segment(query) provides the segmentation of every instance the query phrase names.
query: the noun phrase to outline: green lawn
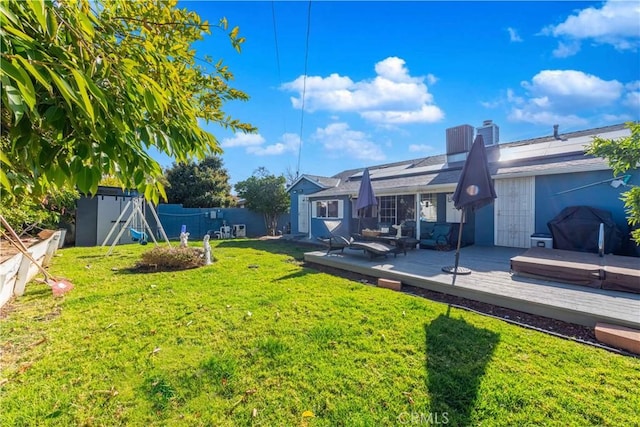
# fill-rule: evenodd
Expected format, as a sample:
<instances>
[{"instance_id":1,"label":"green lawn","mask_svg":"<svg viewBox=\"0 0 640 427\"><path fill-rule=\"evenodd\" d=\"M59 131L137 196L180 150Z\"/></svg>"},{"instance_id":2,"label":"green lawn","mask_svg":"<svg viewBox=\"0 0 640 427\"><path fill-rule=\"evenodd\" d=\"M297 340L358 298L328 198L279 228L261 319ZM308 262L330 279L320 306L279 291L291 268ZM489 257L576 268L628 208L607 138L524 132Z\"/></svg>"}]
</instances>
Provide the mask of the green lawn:
<instances>
[{"instance_id":1,"label":"green lawn","mask_svg":"<svg viewBox=\"0 0 640 427\"><path fill-rule=\"evenodd\" d=\"M1 322L0 422L6 426L35 425L203 425L320 426L461 425L515 426L534 425L580 426L593 425L630 426L640 423L640 360L561 339L423 299L338 278L301 266L302 248L273 241L240 240L211 242L217 261L209 267L179 272L142 274L126 272L150 246L130 245L118 247L108 259L100 248L73 248L60 250L50 271L70 279L76 287L62 299L54 299L47 285L32 283Z\"/></svg>"}]
</instances>

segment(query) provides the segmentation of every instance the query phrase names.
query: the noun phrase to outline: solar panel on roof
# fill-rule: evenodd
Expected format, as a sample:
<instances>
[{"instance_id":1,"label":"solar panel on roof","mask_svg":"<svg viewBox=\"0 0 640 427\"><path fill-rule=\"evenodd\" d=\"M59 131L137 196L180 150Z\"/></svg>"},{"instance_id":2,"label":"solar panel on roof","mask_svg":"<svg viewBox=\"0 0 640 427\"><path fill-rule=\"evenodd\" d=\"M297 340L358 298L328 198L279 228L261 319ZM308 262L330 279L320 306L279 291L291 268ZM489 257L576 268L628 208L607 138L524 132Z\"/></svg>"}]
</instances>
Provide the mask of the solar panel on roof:
<instances>
[{"instance_id":1,"label":"solar panel on roof","mask_svg":"<svg viewBox=\"0 0 640 427\"><path fill-rule=\"evenodd\" d=\"M372 179L375 177L379 177L386 176L390 172L395 172L403 170L408 168L412 166L412 164L402 164L404 165L384 167L373 169L374 168L369 168L370 175ZM361 178L363 174L363 170L350 176L350 178Z\"/></svg>"}]
</instances>

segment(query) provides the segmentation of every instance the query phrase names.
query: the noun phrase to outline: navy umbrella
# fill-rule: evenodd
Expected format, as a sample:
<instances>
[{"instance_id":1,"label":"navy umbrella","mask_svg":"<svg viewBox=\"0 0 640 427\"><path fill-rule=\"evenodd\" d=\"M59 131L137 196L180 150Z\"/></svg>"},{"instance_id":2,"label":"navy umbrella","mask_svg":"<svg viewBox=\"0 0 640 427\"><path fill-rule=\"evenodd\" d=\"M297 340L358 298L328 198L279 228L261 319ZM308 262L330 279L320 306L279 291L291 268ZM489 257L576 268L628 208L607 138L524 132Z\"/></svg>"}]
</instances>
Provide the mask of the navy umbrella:
<instances>
[{"instance_id":1,"label":"navy umbrella","mask_svg":"<svg viewBox=\"0 0 640 427\"><path fill-rule=\"evenodd\" d=\"M456 189L452 198L456 209L462 209L457 248L455 256L455 265L441 268L443 271L455 274L469 274L470 270L462 268L460 272L458 269L462 232L466 210L470 209L474 211L492 202L497 197L495 191L489 170L488 163L482 135L477 135L463 167Z\"/></svg>"},{"instance_id":2,"label":"navy umbrella","mask_svg":"<svg viewBox=\"0 0 640 427\"><path fill-rule=\"evenodd\" d=\"M361 218L364 214L364 210L368 208L373 206L377 206L378 203L372 187L370 176L368 168L364 168L363 175L361 181L356 204L356 209L359 213L358 217Z\"/></svg>"}]
</instances>

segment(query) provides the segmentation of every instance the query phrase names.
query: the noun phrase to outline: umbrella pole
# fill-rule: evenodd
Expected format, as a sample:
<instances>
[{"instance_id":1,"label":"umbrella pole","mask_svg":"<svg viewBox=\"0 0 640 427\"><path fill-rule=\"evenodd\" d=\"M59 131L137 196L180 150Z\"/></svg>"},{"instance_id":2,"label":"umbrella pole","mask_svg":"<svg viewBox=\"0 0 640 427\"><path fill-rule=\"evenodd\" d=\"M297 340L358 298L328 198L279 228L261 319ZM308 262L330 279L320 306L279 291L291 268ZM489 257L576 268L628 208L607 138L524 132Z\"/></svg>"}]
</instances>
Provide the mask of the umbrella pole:
<instances>
[{"instance_id":1,"label":"umbrella pole","mask_svg":"<svg viewBox=\"0 0 640 427\"><path fill-rule=\"evenodd\" d=\"M442 268L442 271L453 274L453 278L452 285L455 285L456 276L459 274L470 274L471 271L467 268L461 267L459 272L459 260L461 244L462 234L465 217L466 208L462 208L462 211L458 236L458 240L457 245L455 256L455 262L454 266L447 266Z\"/></svg>"},{"instance_id":2,"label":"umbrella pole","mask_svg":"<svg viewBox=\"0 0 640 427\"><path fill-rule=\"evenodd\" d=\"M459 258L460 254L461 242L463 228L465 217L466 208L462 209L460 225L459 229L457 245L455 257L454 278L455 281L455 275L457 275L458 268L459 264Z\"/></svg>"}]
</instances>

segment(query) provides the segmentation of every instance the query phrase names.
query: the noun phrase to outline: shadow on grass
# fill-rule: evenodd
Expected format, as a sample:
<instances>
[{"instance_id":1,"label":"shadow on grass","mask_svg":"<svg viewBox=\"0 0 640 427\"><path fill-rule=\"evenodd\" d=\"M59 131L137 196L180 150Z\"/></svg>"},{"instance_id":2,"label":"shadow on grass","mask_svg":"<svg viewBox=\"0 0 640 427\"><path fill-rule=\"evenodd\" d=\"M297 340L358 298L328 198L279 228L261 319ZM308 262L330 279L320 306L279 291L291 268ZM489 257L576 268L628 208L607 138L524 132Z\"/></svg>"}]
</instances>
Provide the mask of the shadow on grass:
<instances>
[{"instance_id":1,"label":"shadow on grass","mask_svg":"<svg viewBox=\"0 0 640 427\"><path fill-rule=\"evenodd\" d=\"M303 259L305 251L306 252L317 250L318 246L293 241L289 241L274 239L263 240L249 239L235 239L231 240L216 241L218 248L247 248L278 254L285 254L299 260Z\"/></svg>"},{"instance_id":2,"label":"shadow on grass","mask_svg":"<svg viewBox=\"0 0 640 427\"><path fill-rule=\"evenodd\" d=\"M478 390L487 365L491 359L499 340L499 335L491 331L474 327L462 319L451 318L448 311L446 315L441 315L425 327L427 350L427 356L426 365L428 376L427 384L431 401L430 413L445 419L452 425L471 425L471 416L477 396Z\"/></svg>"},{"instance_id":3,"label":"shadow on grass","mask_svg":"<svg viewBox=\"0 0 640 427\"><path fill-rule=\"evenodd\" d=\"M320 274L320 272L316 270L309 268L301 268L300 270L280 277L273 280L275 282L285 281L289 280L293 280L311 275L318 274Z\"/></svg>"}]
</instances>

